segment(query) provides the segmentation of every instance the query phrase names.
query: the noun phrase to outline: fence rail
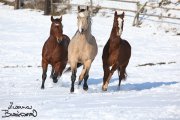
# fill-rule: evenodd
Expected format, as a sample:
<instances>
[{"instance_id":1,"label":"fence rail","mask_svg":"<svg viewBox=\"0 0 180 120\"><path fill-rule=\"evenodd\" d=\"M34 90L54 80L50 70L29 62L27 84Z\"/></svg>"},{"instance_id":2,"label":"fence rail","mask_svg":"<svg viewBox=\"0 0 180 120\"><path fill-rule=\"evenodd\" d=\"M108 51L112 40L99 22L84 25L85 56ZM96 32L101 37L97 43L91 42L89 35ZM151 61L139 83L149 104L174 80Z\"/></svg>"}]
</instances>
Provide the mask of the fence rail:
<instances>
[{"instance_id":1,"label":"fence rail","mask_svg":"<svg viewBox=\"0 0 180 120\"><path fill-rule=\"evenodd\" d=\"M135 13L133 24L133 26L138 26L140 22L139 19L139 17L143 15L144 16L149 16L153 17L164 18L175 19L180 20L180 18L178 17L167 16L152 14L147 13L143 13L143 9L150 8L148 7L153 8L158 8L166 10L175 10L179 12L180 12L180 8L174 8L159 6L159 3L151 5L152 4L145 3L144 5L140 5L140 4L139 0L109 0L110 1L118 2L123 3L131 3L136 5L137 6L135 10L123 8L121 8L121 6L118 8L108 7L96 5L93 5L93 0L89 0L91 10L96 9L96 8L99 9L106 9L117 10L131 12ZM79 6L84 6L86 5L78 4L74 4L70 3L70 0L68 0L64 3L53 3L53 0L45 0L44 5L45 5L44 14L46 15L51 14L51 13L54 9L52 8L59 5L70 6L68 5L72 6L76 6L81 5ZM15 0L15 9L19 9L19 5L21 1L22 0ZM109 1L107 0L105 0L107 1Z\"/></svg>"},{"instance_id":2,"label":"fence rail","mask_svg":"<svg viewBox=\"0 0 180 120\"><path fill-rule=\"evenodd\" d=\"M139 1L133 0L112 0L110 1L120 2L133 3L139 3Z\"/></svg>"},{"instance_id":3,"label":"fence rail","mask_svg":"<svg viewBox=\"0 0 180 120\"><path fill-rule=\"evenodd\" d=\"M159 8L167 10L175 10L180 11L180 8L173 8L160 6L156 5L157 6L153 5L146 5L146 7L157 8Z\"/></svg>"},{"instance_id":4,"label":"fence rail","mask_svg":"<svg viewBox=\"0 0 180 120\"><path fill-rule=\"evenodd\" d=\"M125 11L132 12L136 13L138 11L134 10L126 9L116 8L110 7L96 6L92 6L92 8L99 8L104 9L117 10ZM88 5L78 4L70 4L70 5L75 7L80 6L84 7ZM52 3L55 5L59 5L59 3ZM62 4L65 5L69 5L67 4Z\"/></svg>"},{"instance_id":5,"label":"fence rail","mask_svg":"<svg viewBox=\"0 0 180 120\"><path fill-rule=\"evenodd\" d=\"M154 17L165 18L175 19L180 20L180 18L176 17L172 17L160 15L156 15L152 14L141 13L141 15L145 15Z\"/></svg>"}]
</instances>

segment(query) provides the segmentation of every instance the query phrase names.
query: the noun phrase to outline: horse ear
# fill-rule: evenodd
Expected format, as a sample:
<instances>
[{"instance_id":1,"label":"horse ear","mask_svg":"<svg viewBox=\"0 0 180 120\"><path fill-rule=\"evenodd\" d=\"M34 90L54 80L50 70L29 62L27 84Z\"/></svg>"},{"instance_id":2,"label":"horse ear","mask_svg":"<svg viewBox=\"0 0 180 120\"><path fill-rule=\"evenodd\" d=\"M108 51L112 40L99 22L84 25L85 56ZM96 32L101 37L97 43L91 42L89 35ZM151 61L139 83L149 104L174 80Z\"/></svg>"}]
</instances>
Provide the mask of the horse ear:
<instances>
[{"instance_id":1,"label":"horse ear","mask_svg":"<svg viewBox=\"0 0 180 120\"><path fill-rule=\"evenodd\" d=\"M80 6L78 6L78 12L80 12Z\"/></svg>"},{"instance_id":2,"label":"horse ear","mask_svg":"<svg viewBox=\"0 0 180 120\"><path fill-rule=\"evenodd\" d=\"M53 16L51 16L51 20L53 23L54 19Z\"/></svg>"},{"instance_id":3,"label":"horse ear","mask_svg":"<svg viewBox=\"0 0 180 120\"><path fill-rule=\"evenodd\" d=\"M86 10L88 11L89 10L89 6L87 6Z\"/></svg>"},{"instance_id":4,"label":"horse ear","mask_svg":"<svg viewBox=\"0 0 180 120\"><path fill-rule=\"evenodd\" d=\"M125 14L123 10L122 17L123 19L125 15Z\"/></svg>"},{"instance_id":5,"label":"horse ear","mask_svg":"<svg viewBox=\"0 0 180 120\"><path fill-rule=\"evenodd\" d=\"M62 16L60 16L60 23L62 20Z\"/></svg>"},{"instance_id":6,"label":"horse ear","mask_svg":"<svg viewBox=\"0 0 180 120\"><path fill-rule=\"evenodd\" d=\"M115 11L114 16L117 16L117 11Z\"/></svg>"}]
</instances>

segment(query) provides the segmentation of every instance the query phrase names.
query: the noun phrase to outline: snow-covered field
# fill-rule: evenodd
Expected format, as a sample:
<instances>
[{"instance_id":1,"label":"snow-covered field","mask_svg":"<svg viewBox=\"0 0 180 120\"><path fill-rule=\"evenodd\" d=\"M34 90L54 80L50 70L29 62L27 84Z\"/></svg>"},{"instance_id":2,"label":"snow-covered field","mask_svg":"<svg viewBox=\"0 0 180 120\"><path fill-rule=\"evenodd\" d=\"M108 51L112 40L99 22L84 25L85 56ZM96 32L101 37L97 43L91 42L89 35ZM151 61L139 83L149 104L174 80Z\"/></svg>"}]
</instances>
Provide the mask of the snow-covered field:
<instances>
[{"instance_id":1,"label":"snow-covered field","mask_svg":"<svg viewBox=\"0 0 180 120\"><path fill-rule=\"evenodd\" d=\"M46 120L72 120L76 119L81 120L180 120L180 36L178 36L173 32L171 32L171 28L180 28L180 21L176 21L177 24L163 23L148 19L144 20L141 28L133 27L132 26L133 17L127 15L125 18L125 23L122 38L127 39L132 47L132 56L127 70L128 76L127 81L122 82L121 90L117 90L118 80L117 72L114 74L108 88L108 92L102 92L101 90L103 73L101 56L103 47L105 44L111 32L113 17L113 11L107 11L107 15L103 16L99 14L93 18L92 29L92 34L96 37L98 45L98 54L91 67L89 80L88 81L89 89L86 93L81 87L76 86L74 95L70 93L70 73L63 74L57 84L54 84L50 78L48 77L45 84L45 90L40 90L41 82L41 77L42 71L40 66L41 64L41 50L44 43L49 35L50 23L50 16L42 16L43 12L39 12L34 10L25 9L21 10L13 10L13 7L2 5L0 2L0 111L0 119L15 120L23 119ZM35 108L38 114L37 117L15 117L1 118L6 113L2 110L8 109L12 101L14 106L32 106L32 109L9 109L9 112L28 112ZM71 39L77 29L76 24L76 11L63 16L64 33L68 35ZM148 63L153 63L158 65L150 66L137 66ZM166 62L164 64L160 65L156 63ZM50 68L48 71L48 76L50 76ZM166 33L166 29L170 30L170 32ZM77 71L79 73L82 68Z\"/></svg>"}]
</instances>

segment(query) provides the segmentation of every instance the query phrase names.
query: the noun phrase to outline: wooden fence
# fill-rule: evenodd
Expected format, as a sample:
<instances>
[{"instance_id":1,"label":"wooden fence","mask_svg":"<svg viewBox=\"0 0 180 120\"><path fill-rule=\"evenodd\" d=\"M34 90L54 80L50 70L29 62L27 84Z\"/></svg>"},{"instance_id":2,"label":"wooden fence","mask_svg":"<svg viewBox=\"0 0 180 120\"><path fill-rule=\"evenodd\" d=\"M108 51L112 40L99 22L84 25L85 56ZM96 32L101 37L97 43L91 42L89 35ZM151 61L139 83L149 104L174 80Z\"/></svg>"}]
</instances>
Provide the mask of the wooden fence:
<instances>
[{"instance_id":1,"label":"wooden fence","mask_svg":"<svg viewBox=\"0 0 180 120\"><path fill-rule=\"evenodd\" d=\"M180 8L172 8L159 6L157 2L157 5L148 5L148 3L147 2L142 5L139 4L141 3L137 0L108 0L110 1L114 1L124 3L129 3L134 4L136 5L136 9L135 10L129 9L125 9L121 8L121 6L118 8L108 7L96 5L93 4L93 0L89 0L89 5L91 9L92 12L94 8L95 9L106 9L117 10L131 12L135 13L135 14L134 18L133 23L132 25L134 26L138 26L140 22L139 17L140 19L140 15L147 16L162 18L164 18L175 19L180 20L180 18L176 17L167 16L159 15L152 14L146 13L143 12L144 9L149 7L152 8L158 8L166 10L175 10L179 12L180 12ZM62 5L66 7L66 6L70 6L69 5L74 7L75 6L84 6L86 5L78 4L73 4L69 1L71 0L59 0L60 1L64 1L66 2L62 3L57 2L58 0L45 0L44 7L45 5L44 10L44 14L47 15L51 14L54 10L54 7L59 5L63 6ZM15 0L15 9L18 9L19 8L20 0Z\"/></svg>"}]
</instances>

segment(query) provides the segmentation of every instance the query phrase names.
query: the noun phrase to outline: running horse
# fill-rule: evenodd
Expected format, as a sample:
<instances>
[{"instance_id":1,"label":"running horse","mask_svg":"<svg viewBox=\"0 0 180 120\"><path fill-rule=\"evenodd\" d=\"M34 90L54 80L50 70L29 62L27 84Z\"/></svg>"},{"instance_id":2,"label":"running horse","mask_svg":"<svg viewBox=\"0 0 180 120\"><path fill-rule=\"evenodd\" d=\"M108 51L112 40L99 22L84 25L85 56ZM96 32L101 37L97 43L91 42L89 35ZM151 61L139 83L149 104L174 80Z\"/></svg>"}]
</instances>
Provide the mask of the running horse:
<instances>
[{"instance_id":1,"label":"running horse","mask_svg":"<svg viewBox=\"0 0 180 120\"><path fill-rule=\"evenodd\" d=\"M70 92L74 92L74 85L76 78L77 67L79 67L79 65L83 65L83 69L79 77L79 86L83 80L84 79L83 89L85 90L89 90L88 89L87 81L89 77L89 72L91 65L91 64L95 58L95 57L97 54L98 49L97 48L97 44L95 38L91 33L91 20L89 8L88 5L85 9L81 9L79 5L78 8L77 23L78 29L77 31L71 40L68 49L68 61L70 65L70 69L72 73L71 78L71 87Z\"/></svg>"},{"instance_id":2,"label":"running horse","mask_svg":"<svg viewBox=\"0 0 180 120\"><path fill-rule=\"evenodd\" d=\"M59 78L62 74L62 73L66 66L68 59L68 47L70 40L68 36L63 34L63 32L62 17L54 19L52 15L51 18L51 24L50 35L46 42L44 44L42 51L42 71L43 69L42 78L42 82L41 89L44 89L44 85L46 78L47 74L46 76L48 65L49 64L52 66L51 77L52 78L54 83L57 83L58 81L58 76Z\"/></svg>"},{"instance_id":3,"label":"running horse","mask_svg":"<svg viewBox=\"0 0 180 120\"><path fill-rule=\"evenodd\" d=\"M118 70L119 82L118 86L120 87L121 81L121 80L125 80L127 76L126 72L126 68L129 62L131 55L131 47L129 43L125 40L121 38L122 30L123 32L124 18L124 12L121 14L117 14L117 11L115 11L114 16L114 21L112 29L109 40L107 42L105 46L104 46L102 58L103 63L103 67L104 73L102 90L105 91L107 91L108 85L111 78L115 70Z\"/></svg>"}]
</instances>

